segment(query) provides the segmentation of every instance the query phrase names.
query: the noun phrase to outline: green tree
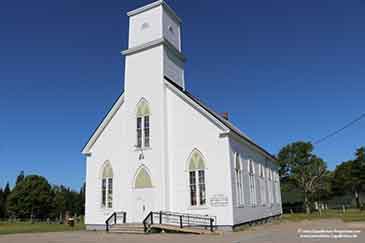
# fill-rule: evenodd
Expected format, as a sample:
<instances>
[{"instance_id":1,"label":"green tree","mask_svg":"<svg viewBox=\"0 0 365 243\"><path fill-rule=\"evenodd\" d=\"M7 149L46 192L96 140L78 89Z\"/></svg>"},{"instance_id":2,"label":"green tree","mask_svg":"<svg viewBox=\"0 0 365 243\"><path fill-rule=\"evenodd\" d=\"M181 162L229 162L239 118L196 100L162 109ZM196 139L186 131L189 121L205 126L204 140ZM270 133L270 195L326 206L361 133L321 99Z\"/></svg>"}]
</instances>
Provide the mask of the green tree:
<instances>
[{"instance_id":1,"label":"green tree","mask_svg":"<svg viewBox=\"0 0 365 243\"><path fill-rule=\"evenodd\" d=\"M319 182L318 190L317 191L316 195L314 195L314 200L323 201L328 201L333 195L332 187L332 183L334 175L334 173L330 171L326 171L323 176Z\"/></svg>"},{"instance_id":2,"label":"green tree","mask_svg":"<svg viewBox=\"0 0 365 243\"><path fill-rule=\"evenodd\" d=\"M76 214L79 215L84 215L85 211L85 193L86 185L84 182L82 187L81 187L79 192L77 196L77 201Z\"/></svg>"},{"instance_id":3,"label":"green tree","mask_svg":"<svg viewBox=\"0 0 365 243\"><path fill-rule=\"evenodd\" d=\"M4 189L0 188L0 219L5 218L5 201L3 195L3 190Z\"/></svg>"},{"instance_id":4,"label":"green tree","mask_svg":"<svg viewBox=\"0 0 365 243\"><path fill-rule=\"evenodd\" d=\"M282 181L286 181L294 184L303 192L304 198L304 207L306 208L306 212L310 214L310 199L314 197L314 194L320 190L323 185L323 178L327 170L326 167L326 163L320 158L313 154L313 145L310 143L300 141L288 145L281 149L278 155L278 159L280 168L279 170L280 176Z\"/></svg>"},{"instance_id":5,"label":"green tree","mask_svg":"<svg viewBox=\"0 0 365 243\"><path fill-rule=\"evenodd\" d=\"M84 215L85 187L85 186L82 187L79 192L77 192L66 187L62 185L58 186L54 186L52 189L53 195L53 201L52 218L58 218L62 220L66 213L67 212L71 214L82 215Z\"/></svg>"},{"instance_id":6,"label":"green tree","mask_svg":"<svg viewBox=\"0 0 365 243\"><path fill-rule=\"evenodd\" d=\"M66 210L66 199L64 193L64 188L61 184L61 186L54 186L52 189L53 195L53 199L52 206L53 204L52 214L52 218L58 218L62 221L63 218Z\"/></svg>"},{"instance_id":7,"label":"green tree","mask_svg":"<svg viewBox=\"0 0 365 243\"><path fill-rule=\"evenodd\" d=\"M346 192L351 192L353 196L356 203L356 207L359 208L361 204L360 199L360 191L364 190L365 180L365 150L363 146L356 151L355 155L355 159L344 162L337 166L334 172L334 175L332 183L333 190L338 194L342 195Z\"/></svg>"},{"instance_id":8,"label":"green tree","mask_svg":"<svg viewBox=\"0 0 365 243\"><path fill-rule=\"evenodd\" d=\"M2 197L2 206L0 210L2 211L2 217L5 218L8 216L7 207L7 199L9 196L11 192L10 186L8 181L7 183L4 189L3 188Z\"/></svg>"},{"instance_id":9,"label":"green tree","mask_svg":"<svg viewBox=\"0 0 365 243\"><path fill-rule=\"evenodd\" d=\"M24 176L24 171L21 171L19 175L17 176L16 180L16 184L17 184L24 180L25 174Z\"/></svg>"},{"instance_id":10,"label":"green tree","mask_svg":"<svg viewBox=\"0 0 365 243\"><path fill-rule=\"evenodd\" d=\"M362 192L363 191L365 190L365 147L361 147L357 149L355 154L356 158L355 159L358 170L355 174L354 176L358 176L358 177L360 184L359 188Z\"/></svg>"},{"instance_id":11,"label":"green tree","mask_svg":"<svg viewBox=\"0 0 365 243\"><path fill-rule=\"evenodd\" d=\"M7 205L8 213L13 216L20 218L44 218L48 217L52 207L52 194L51 187L46 179L43 177L35 175L30 175L25 177L23 181L19 182L14 188L7 199Z\"/></svg>"},{"instance_id":12,"label":"green tree","mask_svg":"<svg viewBox=\"0 0 365 243\"><path fill-rule=\"evenodd\" d=\"M332 182L332 186L334 193L338 195L342 195L346 193L349 188L352 192L352 178L351 174L352 166L352 161L346 161L336 166L336 167L334 171L334 176Z\"/></svg>"},{"instance_id":13,"label":"green tree","mask_svg":"<svg viewBox=\"0 0 365 243\"><path fill-rule=\"evenodd\" d=\"M11 192L10 186L8 181L4 189L3 194L5 201Z\"/></svg>"}]
</instances>

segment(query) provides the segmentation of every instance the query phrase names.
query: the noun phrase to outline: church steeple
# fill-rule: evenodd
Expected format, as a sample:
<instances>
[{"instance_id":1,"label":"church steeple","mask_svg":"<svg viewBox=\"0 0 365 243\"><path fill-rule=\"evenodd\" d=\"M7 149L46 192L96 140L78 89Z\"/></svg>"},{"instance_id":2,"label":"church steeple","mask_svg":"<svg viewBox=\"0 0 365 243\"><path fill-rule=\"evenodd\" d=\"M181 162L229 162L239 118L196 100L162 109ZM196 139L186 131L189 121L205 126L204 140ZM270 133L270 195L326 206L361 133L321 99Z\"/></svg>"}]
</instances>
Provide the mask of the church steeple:
<instances>
[{"instance_id":1,"label":"church steeple","mask_svg":"<svg viewBox=\"0 0 365 243\"><path fill-rule=\"evenodd\" d=\"M142 45L155 40L163 38L167 40L179 51L181 51L181 41L180 37L181 29L181 25L182 21L176 14L163 0L159 0L150 4L129 12L126 14L130 17L129 30L129 49L138 46Z\"/></svg>"},{"instance_id":2,"label":"church steeple","mask_svg":"<svg viewBox=\"0 0 365 243\"><path fill-rule=\"evenodd\" d=\"M122 52L126 56L141 52L160 45L164 45L163 62L163 75L167 76L183 88L185 87L184 76L184 66L185 58L181 52L181 19L176 14L163 0L159 0L150 4L129 12L127 14L129 17L129 34L128 49Z\"/></svg>"}]
</instances>

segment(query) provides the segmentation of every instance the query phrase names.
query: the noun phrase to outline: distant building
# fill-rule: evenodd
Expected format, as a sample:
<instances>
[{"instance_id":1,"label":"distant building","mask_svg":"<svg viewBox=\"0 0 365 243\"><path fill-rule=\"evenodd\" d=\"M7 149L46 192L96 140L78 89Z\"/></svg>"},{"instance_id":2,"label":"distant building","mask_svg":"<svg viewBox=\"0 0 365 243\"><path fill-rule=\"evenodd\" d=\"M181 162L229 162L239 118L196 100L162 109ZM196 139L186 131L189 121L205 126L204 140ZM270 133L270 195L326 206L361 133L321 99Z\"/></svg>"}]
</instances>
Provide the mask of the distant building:
<instances>
[{"instance_id":1,"label":"distant building","mask_svg":"<svg viewBox=\"0 0 365 243\"><path fill-rule=\"evenodd\" d=\"M275 158L229 122L228 117L224 117L204 105L185 89L184 68L185 58L181 50L181 20L165 2L158 1L127 13L130 18L128 49L122 52L125 57L125 84L124 91L91 137L82 152L86 157L86 214L85 221L88 229L105 228L105 219L115 211L127 211L127 222L141 222L149 212L162 210L174 212L215 216L217 225L231 228L236 225L282 214L280 186Z\"/></svg>"}]
</instances>

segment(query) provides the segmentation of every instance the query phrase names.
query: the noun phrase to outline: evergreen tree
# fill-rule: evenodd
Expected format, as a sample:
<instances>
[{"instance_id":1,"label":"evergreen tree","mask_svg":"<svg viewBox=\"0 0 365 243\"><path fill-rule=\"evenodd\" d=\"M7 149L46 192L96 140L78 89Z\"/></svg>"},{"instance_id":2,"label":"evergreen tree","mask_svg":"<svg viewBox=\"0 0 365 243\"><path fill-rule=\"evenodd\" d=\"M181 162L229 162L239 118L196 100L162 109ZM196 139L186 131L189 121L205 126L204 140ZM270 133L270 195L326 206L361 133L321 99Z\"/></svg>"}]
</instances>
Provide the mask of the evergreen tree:
<instances>
[{"instance_id":1,"label":"evergreen tree","mask_svg":"<svg viewBox=\"0 0 365 243\"><path fill-rule=\"evenodd\" d=\"M8 181L5 187L3 193L5 201L11 192L9 183Z\"/></svg>"},{"instance_id":2,"label":"evergreen tree","mask_svg":"<svg viewBox=\"0 0 365 243\"><path fill-rule=\"evenodd\" d=\"M5 218L5 201L3 195L3 190L4 189L0 188L0 219Z\"/></svg>"},{"instance_id":3,"label":"evergreen tree","mask_svg":"<svg viewBox=\"0 0 365 243\"><path fill-rule=\"evenodd\" d=\"M24 171L21 171L19 175L17 176L16 181L16 185L22 181L23 181L25 176L24 175Z\"/></svg>"},{"instance_id":4,"label":"evergreen tree","mask_svg":"<svg viewBox=\"0 0 365 243\"><path fill-rule=\"evenodd\" d=\"M11 192L10 186L8 181L3 191L3 197L2 195L3 201L3 207L2 205L3 216L4 218L8 217L7 204L7 200Z\"/></svg>"},{"instance_id":5,"label":"evergreen tree","mask_svg":"<svg viewBox=\"0 0 365 243\"><path fill-rule=\"evenodd\" d=\"M52 194L51 187L46 179L43 177L35 175L31 175L25 177L23 181L19 182L14 188L10 194L7 199L7 205L8 213L12 216L20 218L44 218L48 217L50 212L52 208Z\"/></svg>"},{"instance_id":6,"label":"evergreen tree","mask_svg":"<svg viewBox=\"0 0 365 243\"><path fill-rule=\"evenodd\" d=\"M53 218L57 218L62 221L66 211L66 198L65 198L63 186L54 186L52 190L53 192L53 203L52 201L53 207L51 217Z\"/></svg>"},{"instance_id":7,"label":"evergreen tree","mask_svg":"<svg viewBox=\"0 0 365 243\"><path fill-rule=\"evenodd\" d=\"M78 197L78 210L77 214L80 215L84 215L85 211L85 197L86 183L83 183L83 185L80 190Z\"/></svg>"}]
</instances>

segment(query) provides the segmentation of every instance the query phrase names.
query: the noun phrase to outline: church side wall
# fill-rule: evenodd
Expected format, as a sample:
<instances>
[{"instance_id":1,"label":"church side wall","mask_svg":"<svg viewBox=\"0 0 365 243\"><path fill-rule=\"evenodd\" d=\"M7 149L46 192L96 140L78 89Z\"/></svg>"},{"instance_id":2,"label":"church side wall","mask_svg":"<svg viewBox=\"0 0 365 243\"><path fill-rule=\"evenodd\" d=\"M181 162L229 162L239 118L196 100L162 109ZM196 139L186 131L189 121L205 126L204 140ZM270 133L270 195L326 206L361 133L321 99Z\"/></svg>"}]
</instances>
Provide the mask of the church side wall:
<instances>
[{"instance_id":1,"label":"church side wall","mask_svg":"<svg viewBox=\"0 0 365 243\"><path fill-rule=\"evenodd\" d=\"M167 141L167 146L170 175L170 180L171 188L169 197L171 202L171 211L181 212L193 214L211 215L217 217L217 225L232 225L232 191L231 193L229 146L227 137L220 137L221 129L204 115L185 101L174 92L170 88L166 87L166 107L168 124ZM206 168L206 194L207 202L206 206L194 207L190 207L189 170L189 157L194 148L199 150L205 158Z\"/></svg>"},{"instance_id":2,"label":"church side wall","mask_svg":"<svg viewBox=\"0 0 365 243\"><path fill-rule=\"evenodd\" d=\"M121 158L125 157L122 140L125 133L123 126L124 121L123 109L123 105L117 112L93 146L91 152L91 156L86 157L86 201L85 224L90 225L105 225L106 218L113 212L120 209L116 206L123 202L118 197L119 192L122 190L126 190L127 181L125 179L125 170L121 170L125 161ZM109 209L103 208L101 204L101 182L103 166L107 161L111 164L113 171L113 208ZM123 174L119 174L120 171Z\"/></svg>"},{"instance_id":3,"label":"church side wall","mask_svg":"<svg viewBox=\"0 0 365 243\"><path fill-rule=\"evenodd\" d=\"M280 184L275 188L273 180L269 181L266 175L264 179L259 177L259 164L265 165L267 163L268 167L274 170L276 169L275 162L267 159L260 153L243 142L231 137L229 140L230 145L231 163L232 170L231 173L232 182L234 207L233 208L233 219L235 225L244 223L282 214L281 199L276 200L275 194L275 189L280 188ZM237 194L235 185L236 181L234 170L235 166L235 153L239 154L241 159L242 167L244 195L244 205L238 205ZM257 202L255 206L251 205L250 200L249 184L248 163L249 158L254 161L254 166L255 174L254 176ZM269 200L268 185L273 189L274 203L270 204ZM261 193L262 188L265 192L265 199L262 198Z\"/></svg>"}]
</instances>

